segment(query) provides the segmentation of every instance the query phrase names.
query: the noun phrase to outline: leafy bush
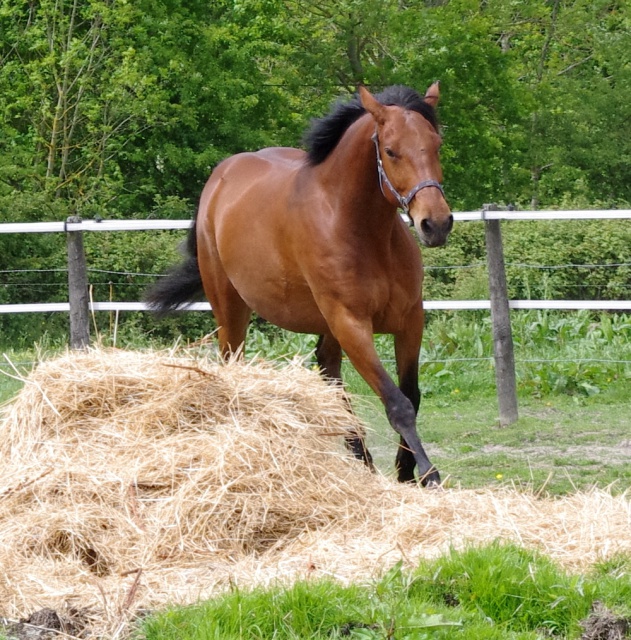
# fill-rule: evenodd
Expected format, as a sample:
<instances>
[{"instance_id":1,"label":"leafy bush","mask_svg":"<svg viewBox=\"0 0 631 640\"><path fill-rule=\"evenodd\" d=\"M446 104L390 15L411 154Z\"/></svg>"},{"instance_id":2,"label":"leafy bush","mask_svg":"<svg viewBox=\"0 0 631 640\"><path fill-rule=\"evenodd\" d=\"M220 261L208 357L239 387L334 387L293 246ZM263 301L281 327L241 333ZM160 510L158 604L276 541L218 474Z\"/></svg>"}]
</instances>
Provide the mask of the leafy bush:
<instances>
[{"instance_id":1,"label":"leafy bush","mask_svg":"<svg viewBox=\"0 0 631 640\"><path fill-rule=\"evenodd\" d=\"M503 221L502 230L509 297L517 299L568 299L573 300L628 299L631 286L631 260L628 253L631 242L631 220L552 220L548 221ZM446 247L439 250L424 250L423 255L426 267L425 299L488 299L488 281L484 227L482 223L469 222L456 224Z\"/></svg>"}]
</instances>

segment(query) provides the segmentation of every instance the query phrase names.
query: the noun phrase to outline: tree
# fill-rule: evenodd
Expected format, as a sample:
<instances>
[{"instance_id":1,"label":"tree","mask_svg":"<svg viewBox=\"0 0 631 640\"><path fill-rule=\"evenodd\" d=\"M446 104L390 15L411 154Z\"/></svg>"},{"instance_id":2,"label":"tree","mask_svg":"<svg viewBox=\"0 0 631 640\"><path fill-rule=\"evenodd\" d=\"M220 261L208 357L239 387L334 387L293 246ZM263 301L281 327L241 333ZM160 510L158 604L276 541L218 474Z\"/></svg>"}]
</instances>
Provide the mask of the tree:
<instances>
[{"instance_id":1,"label":"tree","mask_svg":"<svg viewBox=\"0 0 631 640\"><path fill-rule=\"evenodd\" d=\"M143 72L132 54L133 48L124 45L126 34L132 27L137 16L131 5L116 3L112 0L84 1L45 0L27 5L11 0L5 0L1 16L3 31L7 36L3 42L3 68L0 77L3 98L4 128L13 129L12 144L18 142L23 156L30 155L30 171L10 190L4 189L5 212L15 211L14 200L39 194L50 202L55 202L54 215L91 213L95 205L102 206L114 196L121 180L115 158L129 139L160 117L157 108L155 78ZM19 210L21 219L42 219L48 215L38 207L29 208L24 199Z\"/></svg>"},{"instance_id":2,"label":"tree","mask_svg":"<svg viewBox=\"0 0 631 640\"><path fill-rule=\"evenodd\" d=\"M631 199L631 183L629 171L630 139L623 132L631 117L631 69L625 52L631 48L630 13L628 3L605 0L566 2L559 0L534 2L514 3L489 2L489 11L495 12L501 40L511 59L511 64L525 89L524 95L528 102L529 115L522 128L527 137L524 149L524 169L530 173L530 185L524 192L525 200L534 208L567 202L598 204L616 206Z\"/></svg>"}]
</instances>

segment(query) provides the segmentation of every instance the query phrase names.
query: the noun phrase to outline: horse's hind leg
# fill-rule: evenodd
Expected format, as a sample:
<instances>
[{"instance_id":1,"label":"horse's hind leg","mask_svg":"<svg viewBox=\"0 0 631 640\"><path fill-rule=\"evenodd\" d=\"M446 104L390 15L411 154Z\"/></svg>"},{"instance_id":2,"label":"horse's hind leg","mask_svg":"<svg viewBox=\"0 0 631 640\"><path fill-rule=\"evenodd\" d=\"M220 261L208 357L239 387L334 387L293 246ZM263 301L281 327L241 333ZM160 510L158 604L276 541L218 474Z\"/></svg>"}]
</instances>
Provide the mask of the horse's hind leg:
<instances>
[{"instance_id":1,"label":"horse's hind leg","mask_svg":"<svg viewBox=\"0 0 631 640\"><path fill-rule=\"evenodd\" d=\"M200 246L199 255L200 270L205 293L211 305L218 328L217 332L221 354L226 359L243 348L252 311L241 297L230 281L218 259L213 261L206 251Z\"/></svg>"},{"instance_id":2,"label":"horse's hind leg","mask_svg":"<svg viewBox=\"0 0 631 640\"><path fill-rule=\"evenodd\" d=\"M219 344L222 355L225 359L236 353L241 353L244 346L248 327L252 313L250 309L234 290L234 295L229 296L229 303L215 306L211 299L211 305L213 309L222 307L222 312L215 311L215 316L218 327L218 336Z\"/></svg>"},{"instance_id":3,"label":"horse's hind leg","mask_svg":"<svg viewBox=\"0 0 631 640\"><path fill-rule=\"evenodd\" d=\"M330 383L342 386L341 368L342 350L338 341L330 334L320 335L316 348L316 358L321 371L323 375ZM345 437L345 442L348 449L352 452L355 457L364 461L368 467L373 468L373 464L372 457L365 444L364 433L359 434L355 434ZM352 414L352 409L349 398L344 394L348 409Z\"/></svg>"}]
</instances>

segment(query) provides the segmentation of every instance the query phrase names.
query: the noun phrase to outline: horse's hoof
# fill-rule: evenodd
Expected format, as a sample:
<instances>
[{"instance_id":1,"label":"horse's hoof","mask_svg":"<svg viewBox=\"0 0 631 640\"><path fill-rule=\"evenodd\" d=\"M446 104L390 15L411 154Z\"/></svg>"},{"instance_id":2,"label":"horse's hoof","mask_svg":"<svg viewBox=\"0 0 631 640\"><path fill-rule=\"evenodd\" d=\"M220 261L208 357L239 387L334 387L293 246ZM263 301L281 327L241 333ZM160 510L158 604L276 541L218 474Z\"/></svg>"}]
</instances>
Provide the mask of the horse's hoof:
<instances>
[{"instance_id":1,"label":"horse's hoof","mask_svg":"<svg viewBox=\"0 0 631 640\"><path fill-rule=\"evenodd\" d=\"M441 488L441 481L439 473L436 469L432 468L432 470L420 478L420 482L423 487L430 489L434 489Z\"/></svg>"}]
</instances>

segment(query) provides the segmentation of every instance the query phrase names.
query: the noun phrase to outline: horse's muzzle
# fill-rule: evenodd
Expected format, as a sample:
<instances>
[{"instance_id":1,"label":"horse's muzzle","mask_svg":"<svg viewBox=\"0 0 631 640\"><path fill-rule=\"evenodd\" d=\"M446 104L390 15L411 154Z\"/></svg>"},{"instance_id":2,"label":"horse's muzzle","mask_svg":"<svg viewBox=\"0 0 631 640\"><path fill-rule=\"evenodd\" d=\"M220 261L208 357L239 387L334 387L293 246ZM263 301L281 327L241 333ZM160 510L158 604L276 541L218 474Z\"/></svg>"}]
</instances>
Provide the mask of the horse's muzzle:
<instances>
[{"instance_id":1,"label":"horse's muzzle","mask_svg":"<svg viewBox=\"0 0 631 640\"><path fill-rule=\"evenodd\" d=\"M415 222L414 226L421 242L424 246L431 247L437 247L445 245L449 234L453 227L453 215L450 214L440 222L436 222L430 218L424 218L418 223Z\"/></svg>"}]
</instances>

